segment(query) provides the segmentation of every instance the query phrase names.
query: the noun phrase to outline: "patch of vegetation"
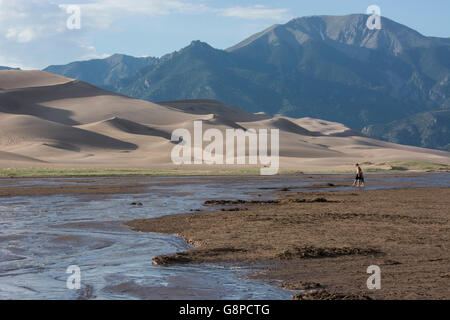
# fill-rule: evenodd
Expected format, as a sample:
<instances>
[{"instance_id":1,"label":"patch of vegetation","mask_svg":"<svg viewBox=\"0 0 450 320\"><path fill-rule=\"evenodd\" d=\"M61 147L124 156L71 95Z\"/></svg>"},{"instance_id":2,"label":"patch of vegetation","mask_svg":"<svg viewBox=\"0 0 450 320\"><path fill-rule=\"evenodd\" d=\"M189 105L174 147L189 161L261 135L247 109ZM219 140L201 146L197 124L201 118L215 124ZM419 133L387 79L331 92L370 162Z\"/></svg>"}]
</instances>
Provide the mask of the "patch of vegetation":
<instances>
[{"instance_id":1,"label":"patch of vegetation","mask_svg":"<svg viewBox=\"0 0 450 320\"><path fill-rule=\"evenodd\" d=\"M363 171L367 173L394 173L417 172L450 171L450 165L445 164L422 161L413 161L406 160L402 161L393 161L378 163L373 163L368 161L359 163L363 167ZM349 174L354 172L354 168L346 170L320 170L306 171L303 173L310 174Z\"/></svg>"},{"instance_id":2,"label":"patch of vegetation","mask_svg":"<svg viewBox=\"0 0 450 320\"><path fill-rule=\"evenodd\" d=\"M406 171L405 170L401 170L385 168L373 167L368 167L363 169L364 172L377 173L390 173L388 172L394 173L402 171Z\"/></svg>"},{"instance_id":3,"label":"patch of vegetation","mask_svg":"<svg viewBox=\"0 0 450 320\"><path fill-rule=\"evenodd\" d=\"M393 161L389 163L392 167L393 169L396 168L400 168L408 170L415 170L413 169L420 170L435 170L450 169L450 165L443 164L430 162L420 161Z\"/></svg>"},{"instance_id":4,"label":"patch of vegetation","mask_svg":"<svg viewBox=\"0 0 450 320\"><path fill-rule=\"evenodd\" d=\"M179 170L175 169L171 170L130 169L98 168L60 169L56 168L10 168L6 169L0 169L0 177L67 177L90 176L121 176L144 175L157 175L164 176L168 175L183 176L195 176L208 175L212 176L219 175L260 175L260 169L256 168L229 170ZM450 170L450 165L429 162L413 161L393 161L391 162L373 164L369 162L362 163L364 172L377 173L398 173L411 171L414 172L440 171L446 171ZM310 171L288 170L279 170L278 175L285 175L320 174L349 174L354 172L353 168L346 170L320 170Z\"/></svg>"},{"instance_id":5,"label":"patch of vegetation","mask_svg":"<svg viewBox=\"0 0 450 320\"><path fill-rule=\"evenodd\" d=\"M127 175L148 174L152 171L138 170L114 169L66 169L44 168L10 168L8 169L0 169L0 177L47 177L70 176L108 176Z\"/></svg>"},{"instance_id":6,"label":"patch of vegetation","mask_svg":"<svg viewBox=\"0 0 450 320\"><path fill-rule=\"evenodd\" d=\"M9 168L7 169L0 169L0 177L64 177L99 176L119 176L142 175L174 175L179 176L184 175L188 176L207 175L259 175L261 170L257 168L233 170L156 170L134 169L113 169L107 168L101 169L87 169L89 168L71 169L43 168ZM301 174L301 172L292 170L280 170L279 174Z\"/></svg>"},{"instance_id":7,"label":"patch of vegetation","mask_svg":"<svg viewBox=\"0 0 450 320\"><path fill-rule=\"evenodd\" d=\"M390 162L385 162L376 164L375 167L370 167L365 169L366 172L405 172L409 171L414 172L418 172L441 171L445 171L450 170L450 166L445 164L421 161L392 161ZM376 166L383 166L386 168L380 168Z\"/></svg>"}]
</instances>

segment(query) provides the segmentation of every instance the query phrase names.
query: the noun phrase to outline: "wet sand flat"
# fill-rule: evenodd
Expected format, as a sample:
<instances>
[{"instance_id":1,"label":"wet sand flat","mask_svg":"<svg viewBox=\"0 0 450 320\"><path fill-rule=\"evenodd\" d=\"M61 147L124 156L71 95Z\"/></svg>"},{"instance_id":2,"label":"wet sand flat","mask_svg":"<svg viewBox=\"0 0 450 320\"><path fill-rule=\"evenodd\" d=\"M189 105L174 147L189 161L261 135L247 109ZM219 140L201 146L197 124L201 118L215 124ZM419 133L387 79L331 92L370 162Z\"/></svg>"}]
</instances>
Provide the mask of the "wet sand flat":
<instances>
[{"instance_id":1,"label":"wet sand flat","mask_svg":"<svg viewBox=\"0 0 450 320\"><path fill-rule=\"evenodd\" d=\"M257 267L252 277L264 279L300 293L296 298L311 299L367 298L380 299L448 299L450 295L450 187L428 188L389 189L360 191L296 192L282 192L274 190L272 194L274 200L262 200L256 196L256 200L236 201L221 199L206 202L202 213L165 216L151 219L137 219L126 224L137 231L177 234L197 247L182 252L154 257L153 262L160 265L209 262L266 263L265 268ZM365 271L369 265L378 265L381 270L381 290L367 290L366 281L369 276Z\"/></svg>"},{"instance_id":2,"label":"wet sand flat","mask_svg":"<svg viewBox=\"0 0 450 320\"><path fill-rule=\"evenodd\" d=\"M22 187L16 187L0 188L0 197L19 196L37 196L61 194L115 194L140 193L146 185L144 184L121 184L119 185L101 185L79 186L44 186Z\"/></svg>"},{"instance_id":3,"label":"wet sand flat","mask_svg":"<svg viewBox=\"0 0 450 320\"><path fill-rule=\"evenodd\" d=\"M49 195L40 195L35 192L30 195L0 197L0 299L217 299L290 299L290 292L263 282L238 277L247 273L247 269L211 264L174 266L167 269L152 265L151 257L181 251L189 247L183 239L169 235L149 233L136 233L121 224L126 221L139 218L147 218L178 213L201 207L205 199L213 199L220 196L232 198L245 197L246 190L255 190L255 186L242 185L242 181L227 180L233 185L219 183L216 177L146 177L22 178L0 179L0 189L26 188L30 191L49 187L56 193ZM76 264L82 271L82 290L68 290L66 286L66 267ZM140 184L139 192L126 193L127 185ZM104 194L106 186L116 186L118 194ZM60 194L61 190L74 193ZM94 192L85 195L86 189ZM62 188L74 186L78 187L74 189ZM132 203L143 203L140 207Z\"/></svg>"},{"instance_id":4,"label":"wet sand flat","mask_svg":"<svg viewBox=\"0 0 450 320\"><path fill-rule=\"evenodd\" d=\"M0 178L0 197L25 196L38 196L64 194L129 194L146 192L149 186L158 187L188 185L202 185L206 183L215 183L231 185L240 184L253 184L249 190L255 192L276 191L281 189L290 191L314 189L324 189L348 187L348 175L336 174L309 175L299 174L291 174L289 175L279 175L271 177L254 175L250 176L243 175L227 176L154 176L150 175L134 176L124 176L114 177L110 176L100 177L58 177ZM433 174L418 173L388 174L375 173L366 175L370 178L370 187L407 187L416 186L423 179ZM432 179L424 184L425 187L431 184L436 185L436 181ZM447 175L441 184L445 186L450 179Z\"/></svg>"}]
</instances>

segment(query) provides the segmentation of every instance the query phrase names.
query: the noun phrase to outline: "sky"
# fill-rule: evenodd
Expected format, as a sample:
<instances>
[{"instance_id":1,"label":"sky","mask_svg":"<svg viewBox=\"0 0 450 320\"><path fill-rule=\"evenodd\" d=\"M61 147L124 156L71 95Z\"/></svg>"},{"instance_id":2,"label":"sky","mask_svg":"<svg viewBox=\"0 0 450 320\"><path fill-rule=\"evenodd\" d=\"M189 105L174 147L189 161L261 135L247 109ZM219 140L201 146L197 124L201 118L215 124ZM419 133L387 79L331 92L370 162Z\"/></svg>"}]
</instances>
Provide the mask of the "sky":
<instances>
[{"instance_id":1,"label":"sky","mask_svg":"<svg viewBox=\"0 0 450 320\"><path fill-rule=\"evenodd\" d=\"M425 1L421 0L282 0L277 1L263 0L75 0L0 0L0 66L19 67L23 69L41 69L52 64L64 64L74 61L106 57L117 52L137 56L161 56L187 46L193 40L201 40L218 49L225 49L274 24L283 24L296 17L315 15L343 15L353 13L366 13L367 6L376 5L381 8L381 15L408 26L427 36L450 37L450 0Z\"/></svg>"}]
</instances>

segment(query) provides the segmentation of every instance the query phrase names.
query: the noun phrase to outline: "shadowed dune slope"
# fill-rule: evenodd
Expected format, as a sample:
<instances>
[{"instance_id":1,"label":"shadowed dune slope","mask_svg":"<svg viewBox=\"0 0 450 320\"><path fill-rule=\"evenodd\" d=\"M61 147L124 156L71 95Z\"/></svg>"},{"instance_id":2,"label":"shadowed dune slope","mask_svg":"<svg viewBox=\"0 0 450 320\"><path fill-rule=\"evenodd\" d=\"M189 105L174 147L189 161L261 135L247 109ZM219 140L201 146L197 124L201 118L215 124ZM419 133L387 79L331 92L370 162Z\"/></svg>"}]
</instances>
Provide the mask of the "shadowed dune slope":
<instances>
[{"instance_id":1,"label":"shadowed dune slope","mask_svg":"<svg viewBox=\"0 0 450 320\"><path fill-rule=\"evenodd\" d=\"M72 146L75 148L82 148L130 150L138 149L136 145L118 140L98 133L60 124L35 117L27 115L4 115L0 114L0 145L6 147L11 147L32 142L41 142L51 144Z\"/></svg>"},{"instance_id":2,"label":"shadowed dune slope","mask_svg":"<svg viewBox=\"0 0 450 320\"><path fill-rule=\"evenodd\" d=\"M18 161L32 162L36 162L45 163L45 161L43 161L29 157L24 156L9 152L1 151L0 152L0 159L13 162Z\"/></svg>"},{"instance_id":3,"label":"shadowed dune slope","mask_svg":"<svg viewBox=\"0 0 450 320\"><path fill-rule=\"evenodd\" d=\"M231 121L238 122L247 122L261 120L271 118L271 116L263 113L253 114L245 111L236 107L229 106L219 101L211 99L195 99L191 100L186 100L172 101L158 102L158 104L162 105L188 113L202 115L213 114L220 117L224 117Z\"/></svg>"},{"instance_id":4,"label":"shadowed dune slope","mask_svg":"<svg viewBox=\"0 0 450 320\"><path fill-rule=\"evenodd\" d=\"M170 140L171 136L170 132L158 129L151 127L135 122L129 120L116 117L113 118L97 122L84 125L79 127L87 130L98 131L100 130L105 132L109 132L120 131L130 134L139 135L156 136L161 137L165 139Z\"/></svg>"},{"instance_id":5,"label":"shadowed dune slope","mask_svg":"<svg viewBox=\"0 0 450 320\"><path fill-rule=\"evenodd\" d=\"M132 121L150 124L171 124L197 118L195 115L191 115L146 101L133 99L104 90L83 82L66 78L66 80L53 85L46 85L53 80L53 75L42 71L0 71L0 79L3 79L3 72L30 73L36 79L36 73L41 73L43 86L27 87L27 82L14 81L14 88L0 91L0 112L32 115L56 122L73 125L80 125L109 119L115 116ZM17 77L5 77L14 79ZM16 78L26 78L22 76ZM1 81L6 84L6 80Z\"/></svg>"}]
</instances>

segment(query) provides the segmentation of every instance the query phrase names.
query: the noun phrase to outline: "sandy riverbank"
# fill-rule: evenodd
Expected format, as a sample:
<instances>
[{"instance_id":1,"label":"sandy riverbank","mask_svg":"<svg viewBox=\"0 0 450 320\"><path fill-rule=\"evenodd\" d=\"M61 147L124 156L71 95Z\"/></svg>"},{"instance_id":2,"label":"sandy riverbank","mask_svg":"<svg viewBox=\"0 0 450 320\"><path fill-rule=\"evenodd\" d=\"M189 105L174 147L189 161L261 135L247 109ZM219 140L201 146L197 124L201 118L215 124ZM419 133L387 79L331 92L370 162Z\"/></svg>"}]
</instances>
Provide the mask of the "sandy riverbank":
<instances>
[{"instance_id":1,"label":"sandy riverbank","mask_svg":"<svg viewBox=\"0 0 450 320\"><path fill-rule=\"evenodd\" d=\"M185 263L222 262L267 263L267 268L256 269L252 277L261 278L294 290L306 290L313 293L301 298L340 298L409 299L448 299L450 295L450 211L450 188L412 188L365 191L291 192L274 191L275 201L258 200L242 202L213 201L205 204L206 211L201 213L174 215L157 218L132 221L126 224L138 231L177 234L198 247L174 255L154 257L153 262L162 265ZM366 283L368 276L366 270L369 265L380 265L382 278L380 290L367 290Z\"/></svg>"},{"instance_id":2,"label":"sandy riverbank","mask_svg":"<svg viewBox=\"0 0 450 320\"><path fill-rule=\"evenodd\" d=\"M131 194L146 193L148 186L169 186L189 184L222 183L228 184L252 182L259 185L254 187L256 192L275 192L281 188L272 186L273 183L282 182L285 186L280 189L298 191L312 188L319 189L339 188L348 186L348 180L349 176L337 174L333 175L305 175L300 173L267 177L258 175L231 174L217 175L199 175L195 176L191 175L179 175L175 176L149 175L144 174L140 175L82 176L72 176L68 175L39 177L28 177L0 178L0 197L19 196L40 196L62 194ZM411 187L411 181L385 181L394 178L410 178L423 176L425 173L368 173L365 178L371 179L370 186L391 187ZM53 182L50 185L46 183L41 184L40 181Z\"/></svg>"}]
</instances>

